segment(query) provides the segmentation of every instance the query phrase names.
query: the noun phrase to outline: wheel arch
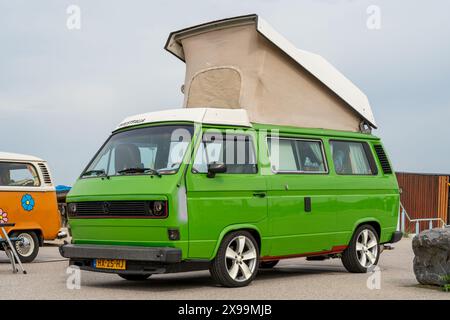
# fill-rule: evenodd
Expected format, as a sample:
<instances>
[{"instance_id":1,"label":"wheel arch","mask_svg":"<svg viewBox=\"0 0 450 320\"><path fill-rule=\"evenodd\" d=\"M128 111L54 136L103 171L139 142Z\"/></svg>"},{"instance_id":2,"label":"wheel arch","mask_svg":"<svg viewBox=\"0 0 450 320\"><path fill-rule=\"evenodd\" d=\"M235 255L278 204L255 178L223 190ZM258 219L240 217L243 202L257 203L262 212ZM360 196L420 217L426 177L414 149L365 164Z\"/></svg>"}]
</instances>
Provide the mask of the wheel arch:
<instances>
[{"instance_id":1,"label":"wheel arch","mask_svg":"<svg viewBox=\"0 0 450 320\"><path fill-rule=\"evenodd\" d=\"M237 225L231 225L224 228L220 234L213 252L211 258L210 256L211 261L215 257L220 246L225 236L231 232L238 231L246 231L250 232L257 242L260 253L261 251L262 241L261 237L261 233L259 229L255 226L250 224L241 224Z\"/></svg>"},{"instance_id":2,"label":"wheel arch","mask_svg":"<svg viewBox=\"0 0 450 320\"><path fill-rule=\"evenodd\" d=\"M11 236L12 233L23 232L34 232L38 238L39 243L39 247L42 247L44 244L44 238L42 230L38 228L32 229L25 229L22 228L18 229L13 229L8 232L8 236Z\"/></svg>"},{"instance_id":3,"label":"wheel arch","mask_svg":"<svg viewBox=\"0 0 450 320\"><path fill-rule=\"evenodd\" d=\"M381 241L381 234L382 230L380 221L378 219L374 218L365 218L367 219L362 219L357 221L354 226L352 232L351 236L353 237L354 234L357 229L362 225L367 224L373 227L377 233L378 236Z\"/></svg>"}]
</instances>

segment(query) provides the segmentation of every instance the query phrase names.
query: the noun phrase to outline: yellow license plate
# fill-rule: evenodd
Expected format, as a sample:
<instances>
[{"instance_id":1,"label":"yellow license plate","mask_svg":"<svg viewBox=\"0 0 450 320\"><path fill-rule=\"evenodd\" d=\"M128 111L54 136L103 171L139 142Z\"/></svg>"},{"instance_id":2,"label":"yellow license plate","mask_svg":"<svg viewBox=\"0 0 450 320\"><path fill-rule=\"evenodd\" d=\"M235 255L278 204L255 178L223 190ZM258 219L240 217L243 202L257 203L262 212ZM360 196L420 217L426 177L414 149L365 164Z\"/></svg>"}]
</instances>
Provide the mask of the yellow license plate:
<instances>
[{"instance_id":1,"label":"yellow license plate","mask_svg":"<svg viewBox=\"0 0 450 320\"><path fill-rule=\"evenodd\" d=\"M125 270L126 268L126 260L118 259L96 259L95 262L95 267L99 269L106 269L121 270Z\"/></svg>"}]
</instances>

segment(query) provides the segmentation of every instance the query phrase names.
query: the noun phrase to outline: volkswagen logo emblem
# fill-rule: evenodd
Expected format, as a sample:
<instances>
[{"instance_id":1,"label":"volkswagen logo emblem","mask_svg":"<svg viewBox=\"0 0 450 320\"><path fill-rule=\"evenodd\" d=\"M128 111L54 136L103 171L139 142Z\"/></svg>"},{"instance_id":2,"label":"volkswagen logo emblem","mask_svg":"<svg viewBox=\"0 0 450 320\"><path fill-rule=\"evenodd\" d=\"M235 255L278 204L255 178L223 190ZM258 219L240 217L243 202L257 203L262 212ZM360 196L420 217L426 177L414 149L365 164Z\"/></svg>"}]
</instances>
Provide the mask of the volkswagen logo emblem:
<instances>
[{"instance_id":1,"label":"volkswagen logo emblem","mask_svg":"<svg viewBox=\"0 0 450 320\"><path fill-rule=\"evenodd\" d=\"M110 203L108 202L104 202L103 205L103 213L105 214L109 214L110 207Z\"/></svg>"}]
</instances>

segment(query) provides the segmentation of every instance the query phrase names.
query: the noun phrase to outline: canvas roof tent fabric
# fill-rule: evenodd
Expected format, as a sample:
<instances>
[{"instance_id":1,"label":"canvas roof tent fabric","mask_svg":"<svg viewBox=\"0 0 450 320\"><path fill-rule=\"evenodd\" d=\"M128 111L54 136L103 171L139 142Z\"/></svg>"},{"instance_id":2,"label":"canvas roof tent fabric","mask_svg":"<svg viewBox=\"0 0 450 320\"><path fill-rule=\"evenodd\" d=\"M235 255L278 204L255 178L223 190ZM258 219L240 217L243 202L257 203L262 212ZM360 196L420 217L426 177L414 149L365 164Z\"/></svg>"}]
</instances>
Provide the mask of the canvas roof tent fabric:
<instances>
[{"instance_id":1,"label":"canvas roof tent fabric","mask_svg":"<svg viewBox=\"0 0 450 320\"><path fill-rule=\"evenodd\" d=\"M246 15L212 22L172 32L167 41L165 48L186 63L186 71L184 87L184 108L210 107L217 108L246 109L251 122L314 128L321 128L352 131L360 131L362 122L376 129L376 124L366 95L321 56L298 49L282 36L275 31L262 19L256 15Z\"/></svg>"}]
</instances>

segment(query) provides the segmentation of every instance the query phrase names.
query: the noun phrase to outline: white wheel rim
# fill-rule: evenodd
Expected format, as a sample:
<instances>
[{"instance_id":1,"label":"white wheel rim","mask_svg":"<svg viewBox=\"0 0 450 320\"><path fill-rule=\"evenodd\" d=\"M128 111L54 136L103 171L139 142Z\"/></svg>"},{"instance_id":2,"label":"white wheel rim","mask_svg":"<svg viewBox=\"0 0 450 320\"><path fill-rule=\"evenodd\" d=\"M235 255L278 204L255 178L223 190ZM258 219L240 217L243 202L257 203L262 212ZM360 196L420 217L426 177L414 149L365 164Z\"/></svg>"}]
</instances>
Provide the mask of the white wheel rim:
<instances>
[{"instance_id":1,"label":"white wheel rim","mask_svg":"<svg viewBox=\"0 0 450 320\"><path fill-rule=\"evenodd\" d=\"M372 230L368 229L363 229L359 234L357 238L356 245L356 250L357 258L361 266L365 268L369 268L375 264L378 252L378 244L376 236Z\"/></svg>"},{"instance_id":2,"label":"white wheel rim","mask_svg":"<svg viewBox=\"0 0 450 320\"><path fill-rule=\"evenodd\" d=\"M257 255L257 251L252 241L248 238L244 236L237 236L230 241L227 247L226 253L226 257L225 262L228 274L232 279L236 281L241 282L248 280L252 276L255 271L256 267Z\"/></svg>"},{"instance_id":3,"label":"white wheel rim","mask_svg":"<svg viewBox=\"0 0 450 320\"><path fill-rule=\"evenodd\" d=\"M15 247L18 254L24 257L28 257L29 256L33 253L35 246L35 244L33 238L27 233L21 233L16 237L20 239L15 243Z\"/></svg>"}]
</instances>

